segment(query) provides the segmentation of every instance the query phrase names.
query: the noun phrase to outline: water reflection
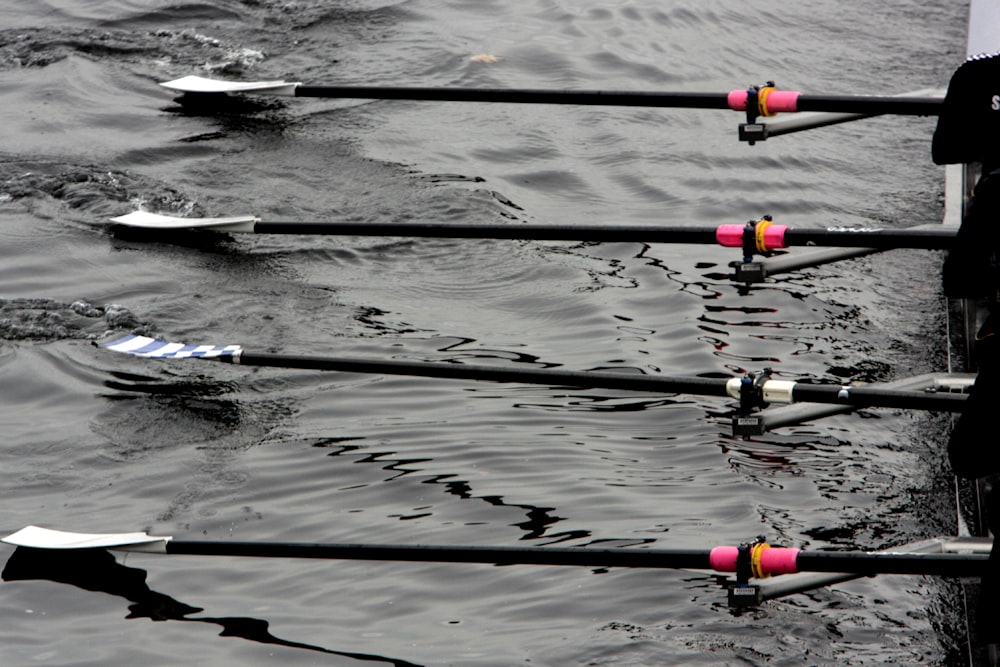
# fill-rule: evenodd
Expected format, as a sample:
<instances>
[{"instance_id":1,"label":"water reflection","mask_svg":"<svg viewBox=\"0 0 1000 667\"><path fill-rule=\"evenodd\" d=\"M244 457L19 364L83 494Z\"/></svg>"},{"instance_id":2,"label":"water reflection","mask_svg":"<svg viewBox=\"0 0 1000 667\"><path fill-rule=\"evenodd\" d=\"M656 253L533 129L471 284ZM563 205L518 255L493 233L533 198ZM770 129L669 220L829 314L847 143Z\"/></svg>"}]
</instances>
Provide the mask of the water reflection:
<instances>
[{"instance_id":1,"label":"water reflection","mask_svg":"<svg viewBox=\"0 0 1000 667\"><path fill-rule=\"evenodd\" d=\"M592 532L584 530L575 530L550 533L549 529L565 518L554 514L555 507L542 507L529 504L509 503L501 495L485 495L477 496L468 480L460 479L456 474L446 473L433 475L421 481L425 484L440 485L447 493L464 500L477 499L495 507L510 507L522 509L527 519L512 525L522 530L525 534L520 539L529 540L546 538L544 544L551 544L590 537ZM395 451L365 453L357 462L363 464L381 464L383 469L393 474L382 481L389 482L407 475L428 472L418 465L434 461L429 458L399 458ZM354 445L342 445L328 440L324 442L339 445L327 455L361 454L361 447ZM402 520L419 519L432 513L431 512L390 515ZM313 446L330 446L327 444L317 444Z\"/></svg>"},{"instance_id":2,"label":"water reflection","mask_svg":"<svg viewBox=\"0 0 1000 667\"><path fill-rule=\"evenodd\" d=\"M181 621L220 625L220 636L241 638L250 641L348 657L360 661L385 663L397 667L416 667L415 663L394 658L361 653L339 651L304 643L285 640L271 634L266 620L247 617L190 617L204 610L177 600L165 594L150 589L146 582L147 571L120 564L112 554L102 549L54 550L17 547L2 572L3 581L45 580L72 585L84 590L104 593L123 598L129 602L127 619L148 619L152 621Z\"/></svg>"}]
</instances>

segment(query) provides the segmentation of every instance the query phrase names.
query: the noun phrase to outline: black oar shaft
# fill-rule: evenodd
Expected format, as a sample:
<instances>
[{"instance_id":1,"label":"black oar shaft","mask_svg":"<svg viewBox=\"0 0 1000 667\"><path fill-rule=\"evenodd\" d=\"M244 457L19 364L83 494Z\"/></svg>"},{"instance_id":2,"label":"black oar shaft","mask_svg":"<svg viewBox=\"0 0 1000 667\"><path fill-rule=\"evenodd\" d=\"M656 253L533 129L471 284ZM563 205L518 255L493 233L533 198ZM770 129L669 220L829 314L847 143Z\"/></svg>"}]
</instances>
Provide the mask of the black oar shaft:
<instances>
[{"instance_id":1,"label":"black oar shaft","mask_svg":"<svg viewBox=\"0 0 1000 667\"><path fill-rule=\"evenodd\" d=\"M165 547L167 554L239 557L330 559L376 561L493 564L500 565L535 565L713 570L711 549L643 549L568 547L505 547L434 545L348 544L170 540ZM985 571L989 557L985 554L929 553L817 552L798 551L795 561L795 572L846 572L864 575L897 574L956 576L979 576Z\"/></svg>"},{"instance_id":2,"label":"black oar shaft","mask_svg":"<svg viewBox=\"0 0 1000 667\"><path fill-rule=\"evenodd\" d=\"M441 238L592 241L695 244L711 244L716 242L715 228L696 228L679 226L623 225L608 224L596 225L483 224L469 223L391 223L381 222L359 223L337 222L262 222L255 223L254 233L269 234L340 235L347 236L385 236Z\"/></svg>"},{"instance_id":3,"label":"black oar shaft","mask_svg":"<svg viewBox=\"0 0 1000 667\"><path fill-rule=\"evenodd\" d=\"M918 553L819 552L799 551L796 561L800 572L848 572L864 575L887 574L932 574L944 576L980 576L986 571L989 558L988 554Z\"/></svg>"},{"instance_id":4,"label":"black oar shaft","mask_svg":"<svg viewBox=\"0 0 1000 667\"><path fill-rule=\"evenodd\" d=\"M549 369L498 368L489 366L432 362L401 361L243 352L237 357L217 357L219 361L255 366L468 380L570 387L730 397L727 378L679 377L617 373L598 371L581 372ZM959 412L965 407L965 396L961 394L907 391L865 386L848 387L795 383L792 392L792 401L847 405L855 407L878 407Z\"/></svg>"},{"instance_id":5,"label":"black oar shaft","mask_svg":"<svg viewBox=\"0 0 1000 667\"><path fill-rule=\"evenodd\" d=\"M788 246L797 246L812 245L826 247L860 247L884 249L901 248L928 249L938 250L953 248L956 230L946 229L885 229L873 230L788 228L784 233L784 240Z\"/></svg>"},{"instance_id":6,"label":"black oar shaft","mask_svg":"<svg viewBox=\"0 0 1000 667\"><path fill-rule=\"evenodd\" d=\"M798 111L808 111L838 113L854 113L876 115L887 114L925 116L939 115L943 99L938 98L899 96L863 96L803 94L797 98Z\"/></svg>"},{"instance_id":7,"label":"black oar shaft","mask_svg":"<svg viewBox=\"0 0 1000 667\"><path fill-rule=\"evenodd\" d=\"M530 104L552 104L714 109L731 109L730 93L627 91L567 90L510 89L473 89L445 87L339 86L300 85L295 88L296 97L437 101L482 102ZM874 115L889 114L926 116L940 114L941 99L931 97L824 95L798 95L795 110Z\"/></svg>"},{"instance_id":8,"label":"black oar shaft","mask_svg":"<svg viewBox=\"0 0 1000 667\"><path fill-rule=\"evenodd\" d=\"M244 351L238 358L220 357L219 361L228 361L243 365L376 374L382 374L468 380L610 389L664 393L683 393L701 395L727 396L726 379L714 378L657 376L618 374L598 371L586 372L498 368L480 365L404 361L383 361L375 359L332 358L319 356L252 353Z\"/></svg>"},{"instance_id":9,"label":"black oar shaft","mask_svg":"<svg viewBox=\"0 0 1000 667\"><path fill-rule=\"evenodd\" d=\"M425 238L513 239L688 244L714 244L718 242L717 227L666 226L619 224L566 225L465 223L311 222L294 222L260 221L254 225L254 233L267 234L418 237ZM947 229L885 229L871 230L849 229L813 229L784 227L783 240L786 246L860 247L886 249L896 248L949 249L953 246L956 231Z\"/></svg>"},{"instance_id":10,"label":"black oar shaft","mask_svg":"<svg viewBox=\"0 0 1000 667\"><path fill-rule=\"evenodd\" d=\"M303 558L422 562L551 565L605 567L709 569L709 550L686 550L654 551L639 549L594 549L590 548L504 547L426 545L394 545L234 542L224 541L187 541L171 540L166 547L167 553L174 554L284 558Z\"/></svg>"},{"instance_id":11,"label":"black oar shaft","mask_svg":"<svg viewBox=\"0 0 1000 667\"><path fill-rule=\"evenodd\" d=\"M932 410L958 412L963 411L967 398L962 394L942 392L920 392L863 386L852 386L847 389L833 385L816 385L797 383L793 393L796 402L837 403L859 407L874 407L906 409Z\"/></svg>"},{"instance_id":12,"label":"black oar shaft","mask_svg":"<svg viewBox=\"0 0 1000 667\"><path fill-rule=\"evenodd\" d=\"M512 89L473 89L441 87L321 86L301 85L294 90L297 97L439 101L515 103L526 104L552 104L721 109L729 109L727 93L701 93L622 91Z\"/></svg>"}]
</instances>

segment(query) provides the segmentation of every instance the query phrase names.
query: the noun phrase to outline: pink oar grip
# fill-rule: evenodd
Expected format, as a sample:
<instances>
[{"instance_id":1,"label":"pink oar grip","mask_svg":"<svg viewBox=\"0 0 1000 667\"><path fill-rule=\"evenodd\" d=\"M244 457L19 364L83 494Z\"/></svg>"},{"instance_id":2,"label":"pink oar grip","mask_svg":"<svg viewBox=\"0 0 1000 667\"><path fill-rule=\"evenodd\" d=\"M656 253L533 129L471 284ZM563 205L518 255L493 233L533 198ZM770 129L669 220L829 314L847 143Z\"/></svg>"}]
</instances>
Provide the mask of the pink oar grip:
<instances>
[{"instance_id":1,"label":"pink oar grip","mask_svg":"<svg viewBox=\"0 0 1000 667\"><path fill-rule=\"evenodd\" d=\"M765 249L768 250L787 247L784 237L785 233L788 228L787 226L773 224L768 226L763 235Z\"/></svg>"},{"instance_id":2,"label":"pink oar grip","mask_svg":"<svg viewBox=\"0 0 1000 667\"><path fill-rule=\"evenodd\" d=\"M798 112L798 100L801 93L794 91L773 90L766 96L766 106L769 113L790 112Z\"/></svg>"},{"instance_id":3,"label":"pink oar grip","mask_svg":"<svg viewBox=\"0 0 1000 667\"><path fill-rule=\"evenodd\" d=\"M725 247L742 247L742 242L744 230L744 226L736 224L727 224L718 226L716 233L716 238L718 243Z\"/></svg>"},{"instance_id":4,"label":"pink oar grip","mask_svg":"<svg viewBox=\"0 0 1000 667\"><path fill-rule=\"evenodd\" d=\"M773 575L794 573L798 572L797 563L797 556L800 550L796 548L773 547L763 550L760 556L760 567L763 572Z\"/></svg>"},{"instance_id":5,"label":"pink oar grip","mask_svg":"<svg viewBox=\"0 0 1000 667\"><path fill-rule=\"evenodd\" d=\"M709 562L712 569L718 572L735 572L739 551L738 547L728 546L721 546L711 549L709 556Z\"/></svg>"},{"instance_id":6,"label":"pink oar grip","mask_svg":"<svg viewBox=\"0 0 1000 667\"><path fill-rule=\"evenodd\" d=\"M771 90L766 96L765 105L769 113L790 112L798 111L798 100L801 93L794 91ZM748 90L734 90L727 94L727 103L730 109L738 111L746 111Z\"/></svg>"},{"instance_id":7,"label":"pink oar grip","mask_svg":"<svg viewBox=\"0 0 1000 667\"><path fill-rule=\"evenodd\" d=\"M794 548L773 547L763 549L760 555L760 568L763 573L769 575L786 574L798 572L796 561L800 549ZM732 546L713 547L709 555L709 562L712 569L718 572L735 572L737 568L737 561L740 548Z\"/></svg>"},{"instance_id":8,"label":"pink oar grip","mask_svg":"<svg viewBox=\"0 0 1000 667\"><path fill-rule=\"evenodd\" d=\"M727 96L727 103L730 109L738 111L744 111L746 108L748 94L748 90L732 90Z\"/></svg>"},{"instance_id":9,"label":"pink oar grip","mask_svg":"<svg viewBox=\"0 0 1000 667\"><path fill-rule=\"evenodd\" d=\"M717 242L724 247L742 247L744 230L745 226L736 224L719 225L716 231ZM765 247L757 249L762 251L786 247L784 236L788 226L771 224L764 231L763 238Z\"/></svg>"}]
</instances>

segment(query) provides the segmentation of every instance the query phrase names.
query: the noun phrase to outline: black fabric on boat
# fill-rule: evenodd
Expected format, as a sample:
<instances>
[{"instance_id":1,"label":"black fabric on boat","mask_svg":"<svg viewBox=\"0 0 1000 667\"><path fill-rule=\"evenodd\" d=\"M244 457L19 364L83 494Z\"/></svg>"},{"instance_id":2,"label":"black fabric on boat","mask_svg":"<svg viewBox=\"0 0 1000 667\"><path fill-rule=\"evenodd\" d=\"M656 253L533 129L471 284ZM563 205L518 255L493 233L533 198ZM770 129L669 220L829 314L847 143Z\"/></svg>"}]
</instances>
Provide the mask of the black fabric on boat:
<instances>
[{"instance_id":1,"label":"black fabric on boat","mask_svg":"<svg viewBox=\"0 0 1000 667\"><path fill-rule=\"evenodd\" d=\"M937 164L954 164L976 162L993 163L1000 154L1000 54L974 56L965 61L952 76L940 112L932 143L932 159Z\"/></svg>"},{"instance_id":2,"label":"black fabric on boat","mask_svg":"<svg viewBox=\"0 0 1000 667\"><path fill-rule=\"evenodd\" d=\"M963 411L951 434L948 444L948 454L954 473L959 476L971 479L990 477L985 502L985 522L993 536L1000 534L1000 467L1000 443L995 441L996 412L1000 402L1000 317L994 310L977 334L975 351L978 373ZM981 579L975 615L977 641L981 644L1000 644L1000 549L994 540L986 570Z\"/></svg>"},{"instance_id":3,"label":"black fabric on boat","mask_svg":"<svg viewBox=\"0 0 1000 667\"><path fill-rule=\"evenodd\" d=\"M987 319L977 334L975 351L978 373L963 410L949 438L948 447L949 460L955 474L968 479L976 479L1000 473L1000 445L996 441L997 410L1000 405L1000 316L994 311Z\"/></svg>"},{"instance_id":4,"label":"black fabric on boat","mask_svg":"<svg viewBox=\"0 0 1000 667\"><path fill-rule=\"evenodd\" d=\"M943 288L946 295L952 298L984 298L995 299L1000 285L1000 207L1000 169L985 174L976 185L970 207L956 235L954 245L946 257L942 272Z\"/></svg>"},{"instance_id":5,"label":"black fabric on boat","mask_svg":"<svg viewBox=\"0 0 1000 667\"><path fill-rule=\"evenodd\" d=\"M976 631L979 644L1000 644L1000 607L997 603L1000 598L1000 550L994 538L986 571L981 580L976 613ZM986 506L988 527L993 535L1000 534L1000 488L994 479L994 483L987 492Z\"/></svg>"}]
</instances>

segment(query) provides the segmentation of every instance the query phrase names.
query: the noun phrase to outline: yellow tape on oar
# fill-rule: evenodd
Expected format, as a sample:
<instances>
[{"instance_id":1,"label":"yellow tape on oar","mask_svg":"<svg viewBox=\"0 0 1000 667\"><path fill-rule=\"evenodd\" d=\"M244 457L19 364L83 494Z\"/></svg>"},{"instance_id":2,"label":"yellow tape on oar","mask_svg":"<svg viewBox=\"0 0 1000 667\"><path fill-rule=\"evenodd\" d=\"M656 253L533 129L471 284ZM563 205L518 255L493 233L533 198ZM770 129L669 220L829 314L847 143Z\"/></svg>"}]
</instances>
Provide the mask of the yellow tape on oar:
<instances>
[{"instance_id":1,"label":"yellow tape on oar","mask_svg":"<svg viewBox=\"0 0 1000 667\"><path fill-rule=\"evenodd\" d=\"M762 578L769 577L771 573L766 570L762 564L762 558L765 551L771 546L763 542L757 542L750 546L750 564L753 577L758 578Z\"/></svg>"},{"instance_id":2,"label":"yellow tape on oar","mask_svg":"<svg viewBox=\"0 0 1000 667\"><path fill-rule=\"evenodd\" d=\"M756 223L754 231L757 251L763 253L769 250L766 237L765 236L769 227L773 226L773 222L770 218L766 217Z\"/></svg>"},{"instance_id":3,"label":"yellow tape on oar","mask_svg":"<svg viewBox=\"0 0 1000 667\"><path fill-rule=\"evenodd\" d=\"M775 91L776 87L772 85L762 86L757 92L758 108L759 116L773 116L777 115L778 111L770 111L767 104L767 99L771 93Z\"/></svg>"}]
</instances>

